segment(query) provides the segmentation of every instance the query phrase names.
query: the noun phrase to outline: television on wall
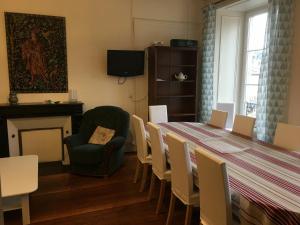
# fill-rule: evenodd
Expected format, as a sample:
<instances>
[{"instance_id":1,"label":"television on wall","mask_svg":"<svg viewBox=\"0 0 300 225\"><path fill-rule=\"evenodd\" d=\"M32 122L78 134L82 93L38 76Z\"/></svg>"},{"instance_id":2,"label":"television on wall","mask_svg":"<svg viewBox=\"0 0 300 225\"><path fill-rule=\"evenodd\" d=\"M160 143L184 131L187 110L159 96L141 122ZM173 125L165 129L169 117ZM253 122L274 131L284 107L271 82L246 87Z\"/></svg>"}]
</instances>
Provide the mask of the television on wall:
<instances>
[{"instance_id":1,"label":"television on wall","mask_svg":"<svg viewBox=\"0 0 300 225\"><path fill-rule=\"evenodd\" d=\"M113 76L126 77L143 75L144 73L144 63L145 53L144 51L130 50L107 50L107 74Z\"/></svg>"}]
</instances>

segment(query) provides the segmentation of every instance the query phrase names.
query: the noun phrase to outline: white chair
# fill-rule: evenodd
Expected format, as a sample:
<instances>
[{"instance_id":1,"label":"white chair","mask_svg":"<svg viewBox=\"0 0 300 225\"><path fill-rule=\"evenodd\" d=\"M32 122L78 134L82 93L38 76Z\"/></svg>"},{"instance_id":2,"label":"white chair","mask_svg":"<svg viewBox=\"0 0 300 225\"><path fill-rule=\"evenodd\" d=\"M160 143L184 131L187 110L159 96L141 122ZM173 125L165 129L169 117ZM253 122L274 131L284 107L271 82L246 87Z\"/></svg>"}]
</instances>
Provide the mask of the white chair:
<instances>
[{"instance_id":1,"label":"white chair","mask_svg":"<svg viewBox=\"0 0 300 225\"><path fill-rule=\"evenodd\" d=\"M208 153L205 149L201 148L197 148L196 153L197 166L199 182L200 200L200 217L202 225L232 225L231 197L230 196L228 181L226 167L225 163Z\"/></svg>"},{"instance_id":2,"label":"white chair","mask_svg":"<svg viewBox=\"0 0 300 225\"><path fill-rule=\"evenodd\" d=\"M138 179L140 172L141 165L143 165L143 172L141 184L140 188L140 192L144 191L145 186L147 179L148 170L148 166L152 164L152 157L148 152L148 147L146 139L146 134L143 120L139 117L133 114L132 118L135 135L136 139L137 153L138 160L137 158L137 165L135 174L134 179L134 183L136 183Z\"/></svg>"},{"instance_id":3,"label":"white chair","mask_svg":"<svg viewBox=\"0 0 300 225\"><path fill-rule=\"evenodd\" d=\"M233 126L232 132L243 135L243 136L252 137L253 133L253 129L255 124L255 118L245 116L241 115L236 115L235 118Z\"/></svg>"},{"instance_id":4,"label":"white chair","mask_svg":"<svg viewBox=\"0 0 300 225\"><path fill-rule=\"evenodd\" d=\"M193 178L192 167L191 165L187 142L183 139L173 134L168 133L166 137L166 142L168 146L169 153L171 165L171 188L172 190L170 203L167 221L167 225L172 224L176 198L180 199L187 207L186 212L185 221L184 225L189 225L191 221L192 212L193 206L199 205L199 191L194 190Z\"/></svg>"},{"instance_id":5,"label":"white chair","mask_svg":"<svg viewBox=\"0 0 300 225\"><path fill-rule=\"evenodd\" d=\"M274 140L274 145L284 148L288 150L300 151L300 126L292 125L284 123L277 123L277 125Z\"/></svg>"},{"instance_id":6,"label":"white chair","mask_svg":"<svg viewBox=\"0 0 300 225\"><path fill-rule=\"evenodd\" d=\"M167 106L165 105L151 105L153 106L149 106L149 121L153 123L164 123L168 122Z\"/></svg>"},{"instance_id":7,"label":"white chair","mask_svg":"<svg viewBox=\"0 0 300 225\"><path fill-rule=\"evenodd\" d=\"M1 174L0 176L0 225L4 225L4 216L3 212L4 210L2 202L2 198L1 185Z\"/></svg>"},{"instance_id":8,"label":"white chair","mask_svg":"<svg viewBox=\"0 0 300 225\"><path fill-rule=\"evenodd\" d=\"M209 122L208 123L208 124L219 128L224 129L226 124L228 113L228 112L217 110L212 110L211 118Z\"/></svg>"},{"instance_id":9,"label":"white chair","mask_svg":"<svg viewBox=\"0 0 300 225\"><path fill-rule=\"evenodd\" d=\"M217 103L216 108L219 110L223 111L228 112L227 122L226 123L225 128L232 129L234 116L235 112L235 104L233 103Z\"/></svg>"},{"instance_id":10,"label":"white chair","mask_svg":"<svg viewBox=\"0 0 300 225\"><path fill-rule=\"evenodd\" d=\"M165 147L160 127L150 122L148 122L148 129L150 137L151 146L152 158L152 174L150 187L149 194L149 201L152 197L153 191L155 183L156 177L160 180L160 192L156 210L156 214L158 214L159 213L162 206L163 201L165 193L165 189L166 183L171 181L171 170L167 168L166 155L165 151Z\"/></svg>"}]
</instances>

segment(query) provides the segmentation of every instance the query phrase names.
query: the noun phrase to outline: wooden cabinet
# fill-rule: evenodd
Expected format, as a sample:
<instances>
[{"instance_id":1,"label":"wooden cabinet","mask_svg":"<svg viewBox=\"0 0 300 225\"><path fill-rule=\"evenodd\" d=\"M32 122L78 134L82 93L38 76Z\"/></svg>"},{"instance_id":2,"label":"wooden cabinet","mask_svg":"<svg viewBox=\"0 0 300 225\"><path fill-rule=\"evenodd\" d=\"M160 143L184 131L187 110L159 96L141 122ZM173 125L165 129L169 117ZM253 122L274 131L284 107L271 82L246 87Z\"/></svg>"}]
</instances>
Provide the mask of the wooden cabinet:
<instances>
[{"instance_id":1,"label":"wooden cabinet","mask_svg":"<svg viewBox=\"0 0 300 225\"><path fill-rule=\"evenodd\" d=\"M197 86L197 57L198 53L196 48L184 48L159 46L148 47L148 94L149 98L148 103L150 105L167 105L169 121L196 121L197 117L197 93L198 95ZM174 77L181 72L187 75L187 79L183 81L179 81Z\"/></svg>"}]
</instances>

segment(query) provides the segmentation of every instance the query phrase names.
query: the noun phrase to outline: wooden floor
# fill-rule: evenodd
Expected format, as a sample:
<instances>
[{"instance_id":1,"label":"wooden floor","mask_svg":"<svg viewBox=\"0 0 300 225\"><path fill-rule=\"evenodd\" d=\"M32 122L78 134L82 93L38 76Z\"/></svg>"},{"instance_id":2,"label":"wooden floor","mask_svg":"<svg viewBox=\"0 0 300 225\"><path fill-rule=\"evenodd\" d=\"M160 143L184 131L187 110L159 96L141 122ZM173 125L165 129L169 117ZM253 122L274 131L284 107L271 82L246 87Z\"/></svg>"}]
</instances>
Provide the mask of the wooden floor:
<instances>
[{"instance_id":1,"label":"wooden floor","mask_svg":"<svg viewBox=\"0 0 300 225\"><path fill-rule=\"evenodd\" d=\"M39 189L31 195L30 201L31 213L31 222L35 225L118 225L161 225L165 224L169 202L170 186L167 187L166 197L162 213L158 215L155 214L155 210L157 199L151 201L147 201L148 188L144 193L138 193L139 185L132 182L136 161L136 156L132 154L127 154L125 158L125 164L121 169L109 178L99 178L78 176L69 174L66 170L55 169L53 174L48 166L45 174L39 176ZM5 225L17 225L21 224L21 211L17 210L5 213ZM176 207L174 221L174 225L180 225L184 224L185 206L178 201ZM194 209L192 225L199 224L199 216L198 209ZM158 197L158 187L155 191L155 196Z\"/></svg>"}]
</instances>

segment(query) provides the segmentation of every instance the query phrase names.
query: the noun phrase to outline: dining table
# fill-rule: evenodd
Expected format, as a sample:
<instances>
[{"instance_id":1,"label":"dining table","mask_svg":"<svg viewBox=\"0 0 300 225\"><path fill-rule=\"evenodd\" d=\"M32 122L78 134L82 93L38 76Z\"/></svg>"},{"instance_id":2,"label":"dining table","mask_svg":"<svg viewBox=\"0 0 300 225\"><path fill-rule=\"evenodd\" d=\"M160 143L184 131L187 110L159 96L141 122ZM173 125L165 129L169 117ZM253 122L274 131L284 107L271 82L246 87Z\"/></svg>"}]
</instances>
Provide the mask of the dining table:
<instances>
[{"instance_id":1,"label":"dining table","mask_svg":"<svg viewBox=\"0 0 300 225\"><path fill-rule=\"evenodd\" d=\"M228 131L200 123L190 122L169 122L167 123L159 123L164 139L167 132L171 132L184 138L187 142L193 171L194 183L198 186L197 166L196 164L195 151L197 147L202 147L218 158L224 161L226 165L228 176L229 189L231 194L231 203L234 214L238 219L242 225L300 225L300 151L290 151L265 143L238 135ZM168 157L168 149L166 144L166 154Z\"/></svg>"}]
</instances>

